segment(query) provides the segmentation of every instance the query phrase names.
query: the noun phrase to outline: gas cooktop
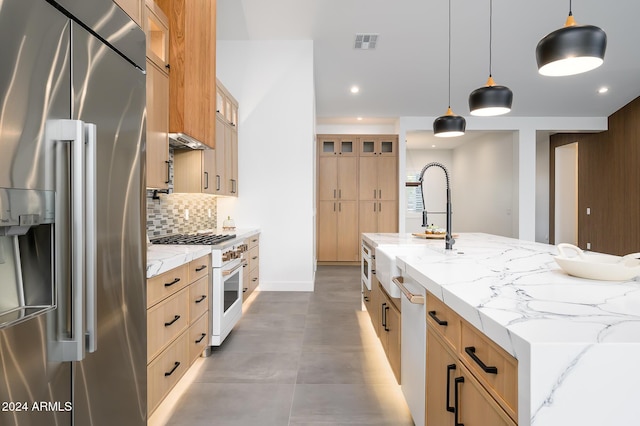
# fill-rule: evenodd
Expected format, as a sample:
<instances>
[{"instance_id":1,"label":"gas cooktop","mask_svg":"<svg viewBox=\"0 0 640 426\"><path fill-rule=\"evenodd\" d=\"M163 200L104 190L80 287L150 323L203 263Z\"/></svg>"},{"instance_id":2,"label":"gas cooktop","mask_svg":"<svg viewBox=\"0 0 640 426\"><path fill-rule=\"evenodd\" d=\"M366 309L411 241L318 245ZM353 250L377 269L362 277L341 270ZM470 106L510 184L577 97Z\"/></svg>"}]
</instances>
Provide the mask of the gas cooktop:
<instances>
[{"instance_id":1,"label":"gas cooktop","mask_svg":"<svg viewBox=\"0 0 640 426\"><path fill-rule=\"evenodd\" d=\"M236 238L236 234L176 234L168 236L156 238L150 240L152 244L191 245L214 245L232 239Z\"/></svg>"}]
</instances>

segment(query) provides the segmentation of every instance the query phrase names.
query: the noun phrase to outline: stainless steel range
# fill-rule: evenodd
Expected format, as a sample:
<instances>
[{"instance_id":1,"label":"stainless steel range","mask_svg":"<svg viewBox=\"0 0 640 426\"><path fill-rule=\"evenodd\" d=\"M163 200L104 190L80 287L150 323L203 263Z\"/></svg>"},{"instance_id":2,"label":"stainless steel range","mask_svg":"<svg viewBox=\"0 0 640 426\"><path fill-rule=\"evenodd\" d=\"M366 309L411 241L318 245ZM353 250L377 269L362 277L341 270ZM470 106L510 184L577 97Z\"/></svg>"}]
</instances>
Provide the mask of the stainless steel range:
<instances>
[{"instance_id":1,"label":"stainless steel range","mask_svg":"<svg viewBox=\"0 0 640 426\"><path fill-rule=\"evenodd\" d=\"M154 244L195 245L211 245L212 270L210 276L210 346L220 346L242 316L243 266L244 260L242 255L249 248L234 234L178 234L150 240Z\"/></svg>"}]
</instances>

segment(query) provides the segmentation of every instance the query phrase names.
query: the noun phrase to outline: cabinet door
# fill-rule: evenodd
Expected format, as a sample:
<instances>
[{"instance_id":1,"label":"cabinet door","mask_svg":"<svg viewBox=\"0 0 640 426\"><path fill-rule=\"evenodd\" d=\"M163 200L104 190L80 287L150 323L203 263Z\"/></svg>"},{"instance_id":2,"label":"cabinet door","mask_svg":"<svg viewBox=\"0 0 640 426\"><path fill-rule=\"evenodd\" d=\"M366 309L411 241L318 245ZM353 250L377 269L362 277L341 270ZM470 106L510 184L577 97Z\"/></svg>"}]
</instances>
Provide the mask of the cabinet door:
<instances>
[{"instance_id":1,"label":"cabinet door","mask_svg":"<svg viewBox=\"0 0 640 426\"><path fill-rule=\"evenodd\" d=\"M358 138L359 146L359 154L361 157L366 156L377 156L377 138L374 136L362 136Z\"/></svg>"},{"instance_id":2,"label":"cabinet door","mask_svg":"<svg viewBox=\"0 0 640 426\"><path fill-rule=\"evenodd\" d=\"M141 18L142 14L143 0L113 0L117 5L135 21L138 26L142 26L141 24L142 20Z\"/></svg>"},{"instance_id":3,"label":"cabinet door","mask_svg":"<svg viewBox=\"0 0 640 426\"><path fill-rule=\"evenodd\" d=\"M398 383L400 384L401 370L401 315L397 308L393 304L389 302L386 312L386 317L387 351L387 355L390 365Z\"/></svg>"},{"instance_id":4,"label":"cabinet door","mask_svg":"<svg viewBox=\"0 0 640 426\"><path fill-rule=\"evenodd\" d=\"M168 71L169 49L169 39L168 20L166 16L158 6L151 0L147 0L146 4L144 21L146 38L146 54L147 58L154 62L160 69Z\"/></svg>"},{"instance_id":5,"label":"cabinet door","mask_svg":"<svg viewBox=\"0 0 640 426\"><path fill-rule=\"evenodd\" d=\"M377 212L379 203L376 201L359 201L359 233L373 233L378 232L378 216Z\"/></svg>"},{"instance_id":6,"label":"cabinet door","mask_svg":"<svg viewBox=\"0 0 640 426\"><path fill-rule=\"evenodd\" d=\"M337 260L344 261L355 261L359 260L360 244L358 229L358 208L357 201L338 201L337 231Z\"/></svg>"},{"instance_id":7,"label":"cabinet door","mask_svg":"<svg viewBox=\"0 0 640 426\"><path fill-rule=\"evenodd\" d=\"M343 137L339 139L338 152L338 156L355 156L357 152L356 138L350 137Z\"/></svg>"},{"instance_id":8,"label":"cabinet door","mask_svg":"<svg viewBox=\"0 0 640 426\"><path fill-rule=\"evenodd\" d=\"M357 170L357 157L339 157L337 160L338 182L338 199L345 200L356 200L357 198L358 179Z\"/></svg>"},{"instance_id":9,"label":"cabinet door","mask_svg":"<svg viewBox=\"0 0 640 426\"><path fill-rule=\"evenodd\" d=\"M380 156L397 156L398 155L397 151L398 143L396 134L389 136L381 136L376 138L376 153Z\"/></svg>"},{"instance_id":10,"label":"cabinet door","mask_svg":"<svg viewBox=\"0 0 640 426\"><path fill-rule=\"evenodd\" d=\"M198 193L202 192L203 174L203 154L202 150L186 150L178 149L174 151L174 192L179 193Z\"/></svg>"},{"instance_id":11,"label":"cabinet door","mask_svg":"<svg viewBox=\"0 0 640 426\"><path fill-rule=\"evenodd\" d=\"M377 168L378 158L372 156L370 157L359 157L359 200L378 200L378 166Z\"/></svg>"},{"instance_id":12,"label":"cabinet door","mask_svg":"<svg viewBox=\"0 0 640 426\"><path fill-rule=\"evenodd\" d=\"M216 181L215 177L216 173L216 159L215 150L202 150L203 161L202 192L209 194L215 194L215 185Z\"/></svg>"},{"instance_id":13,"label":"cabinet door","mask_svg":"<svg viewBox=\"0 0 640 426\"><path fill-rule=\"evenodd\" d=\"M168 188L169 178L169 146L168 137L169 105L169 79L167 74L147 58L146 94L147 98L147 116L146 175L147 179L146 186L152 188Z\"/></svg>"},{"instance_id":14,"label":"cabinet door","mask_svg":"<svg viewBox=\"0 0 640 426\"><path fill-rule=\"evenodd\" d=\"M454 378L458 376L460 372L459 364L436 336L429 323L427 327L426 368L426 399L425 403L426 409L426 426L431 426L452 425L454 413L452 412L454 403L454 396L453 392ZM493 423L484 423L488 425Z\"/></svg>"},{"instance_id":15,"label":"cabinet door","mask_svg":"<svg viewBox=\"0 0 640 426\"><path fill-rule=\"evenodd\" d=\"M318 261L335 261L337 258L337 201L320 201L318 205L318 254L317 252Z\"/></svg>"},{"instance_id":16,"label":"cabinet door","mask_svg":"<svg viewBox=\"0 0 640 426\"><path fill-rule=\"evenodd\" d=\"M224 141L225 139L225 130L226 126L223 118L216 116L216 133L215 164L215 169L214 190L216 194L221 195L225 194L226 185L225 162L226 155L225 153L226 149Z\"/></svg>"},{"instance_id":17,"label":"cabinet door","mask_svg":"<svg viewBox=\"0 0 640 426\"><path fill-rule=\"evenodd\" d=\"M235 196L238 196L238 142L237 133L231 124L227 124L225 131L225 161L226 173L228 180L228 194Z\"/></svg>"},{"instance_id":18,"label":"cabinet door","mask_svg":"<svg viewBox=\"0 0 640 426\"><path fill-rule=\"evenodd\" d=\"M398 200L398 176L397 157L380 157L376 158L377 168L376 172L378 193L377 195L379 200Z\"/></svg>"},{"instance_id":19,"label":"cabinet door","mask_svg":"<svg viewBox=\"0 0 640 426\"><path fill-rule=\"evenodd\" d=\"M384 233L395 233L398 229L398 205L397 201L379 201L377 204L377 228L375 232ZM361 231L364 232L371 232L369 231Z\"/></svg>"},{"instance_id":20,"label":"cabinet door","mask_svg":"<svg viewBox=\"0 0 640 426\"><path fill-rule=\"evenodd\" d=\"M318 143L318 153L319 157L328 156L332 157L337 155L340 150L339 143L339 138L334 135L317 135Z\"/></svg>"},{"instance_id":21,"label":"cabinet door","mask_svg":"<svg viewBox=\"0 0 640 426\"><path fill-rule=\"evenodd\" d=\"M318 180L318 192L319 200L333 200L337 199L338 175L338 159L334 157L327 157L319 157Z\"/></svg>"},{"instance_id":22,"label":"cabinet door","mask_svg":"<svg viewBox=\"0 0 640 426\"><path fill-rule=\"evenodd\" d=\"M374 274L372 277L372 289L370 294L370 298L371 302L367 306L368 310L370 307L369 313L372 323L372 324L377 336L381 335L380 334L381 314L381 299L382 295L381 291L379 287L379 282Z\"/></svg>"}]
</instances>

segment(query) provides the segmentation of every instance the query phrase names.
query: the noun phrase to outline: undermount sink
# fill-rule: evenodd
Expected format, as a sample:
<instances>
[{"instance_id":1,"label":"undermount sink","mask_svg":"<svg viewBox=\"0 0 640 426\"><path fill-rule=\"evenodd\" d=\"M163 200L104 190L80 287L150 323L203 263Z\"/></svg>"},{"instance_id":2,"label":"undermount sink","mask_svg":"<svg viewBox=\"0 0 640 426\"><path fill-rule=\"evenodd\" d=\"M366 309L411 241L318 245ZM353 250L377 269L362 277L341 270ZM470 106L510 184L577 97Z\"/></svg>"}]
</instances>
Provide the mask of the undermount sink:
<instances>
[{"instance_id":1,"label":"undermount sink","mask_svg":"<svg viewBox=\"0 0 640 426\"><path fill-rule=\"evenodd\" d=\"M377 278L387 292L391 297L398 298L401 296L401 291L392 281L393 277L402 275L400 270L396 264L396 256L401 256L410 254L416 251L415 245L410 246L378 246L375 251L376 263L376 274Z\"/></svg>"}]
</instances>

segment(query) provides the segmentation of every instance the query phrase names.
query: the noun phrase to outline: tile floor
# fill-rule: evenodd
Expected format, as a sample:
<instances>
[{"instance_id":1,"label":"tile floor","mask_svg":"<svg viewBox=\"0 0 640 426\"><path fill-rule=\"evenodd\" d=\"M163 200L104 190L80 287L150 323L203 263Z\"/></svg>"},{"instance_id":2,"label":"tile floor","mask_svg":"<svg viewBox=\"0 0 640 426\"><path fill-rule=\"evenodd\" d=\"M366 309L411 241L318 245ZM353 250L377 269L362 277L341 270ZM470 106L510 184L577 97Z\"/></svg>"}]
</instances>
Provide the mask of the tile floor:
<instances>
[{"instance_id":1,"label":"tile floor","mask_svg":"<svg viewBox=\"0 0 640 426\"><path fill-rule=\"evenodd\" d=\"M175 411L167 424L171 426L191 426L210 425L233 426L369 425L408 426L413 425L408 409L374 332L367 313L360 310L360 283L358 267L323 266L318 268L314 293L280 292L264 292L256 294L241 320L222 346L206 359L199 375L179 401Z\"/></svg>"}]
</instances>

